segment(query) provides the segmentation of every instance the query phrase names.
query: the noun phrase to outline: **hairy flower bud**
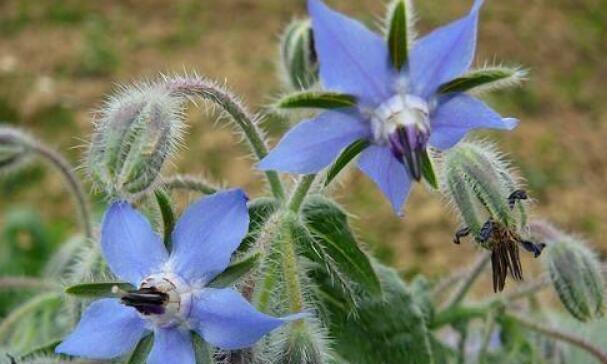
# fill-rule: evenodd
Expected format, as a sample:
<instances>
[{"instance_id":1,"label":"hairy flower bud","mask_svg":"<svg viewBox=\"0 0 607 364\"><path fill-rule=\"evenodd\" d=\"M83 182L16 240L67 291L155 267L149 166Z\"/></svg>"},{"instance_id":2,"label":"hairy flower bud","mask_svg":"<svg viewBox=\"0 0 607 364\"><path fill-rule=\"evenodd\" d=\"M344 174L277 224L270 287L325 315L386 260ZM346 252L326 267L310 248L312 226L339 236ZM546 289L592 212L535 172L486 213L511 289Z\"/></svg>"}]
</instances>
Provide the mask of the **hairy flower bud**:
<instances>
[{"instance_id":1,"label":"hairy flower bud","mask_svg":"<svg viewBox=\"0 0 607 364\"><path fill-rule=\"evenodd\" d=\"M119 94L110 98L100 114L89 150L88 159L88 171L94 182L110 196L127 197L142 193L148 190L158 178L165 161L173 155L182 137L183 125L183 98L174 95L164 88L152 84L123 89Z\"/></svg>"},{"instance_id":2,"label":"hairy flower bud","mask_svg":"<svg viewBox=\"0 0 607 364\"><path fill-rule=\"evenodd\" d=\"M570 236L559 231L559 233L547 235L545 253L542 259L546 269L549 273L551 280L560 300L570 314L581 321L586 321L603 316L605 301L605 285L598 258L580 239ZM551 232L558 231L552 228ZM542 223L538 223L540 228Z\"/></svg>"},{"instance_id":3,"label":"hairy flower bud","mask_svg":"<svg viewBox=\"0 0 607 364\"><path fill-rule=\"evenodd\" d=\"M459 244L461 238L471 234L479 245L492 252L493 284L496 291L503 289L508 272L515 280L521 280L523 276L519 253L519 246L532 253L536 257L540 255L544 246L524 239L523 234L527 216L524 204L520 201L528 199L526 192L520 188L516 177L508 164L498 152L489 144L464 142L441 156L441 189L459 213L466 226L456 232L454 242Z\"/></svg>"},{"instance_id":4,"label":"hairy flower bud","mask_svg":"<svg viewBox=\"0 0 607 364\"><path fill-rule=\"evenodd\" d=\"M314 85L318 80L318 62L314 46L314 40L311 25L309 20L297 20L288 25L282 36L281 45L281 56L282 64L285 75L285 82L293 89L305 89Z\"/></svg>"},{"instance_id":5,"label":"hairy flower bud","mask_svg":"<svg viewBox=\"0 0 607 364\"><path fill-rule=\"evenodd\" d=\"M26 162L30 153L33 140L27 135L16 129L9 127L0 126L0 172L8 172L20 166L25 162Z\"/></svg>"}]
</instances>

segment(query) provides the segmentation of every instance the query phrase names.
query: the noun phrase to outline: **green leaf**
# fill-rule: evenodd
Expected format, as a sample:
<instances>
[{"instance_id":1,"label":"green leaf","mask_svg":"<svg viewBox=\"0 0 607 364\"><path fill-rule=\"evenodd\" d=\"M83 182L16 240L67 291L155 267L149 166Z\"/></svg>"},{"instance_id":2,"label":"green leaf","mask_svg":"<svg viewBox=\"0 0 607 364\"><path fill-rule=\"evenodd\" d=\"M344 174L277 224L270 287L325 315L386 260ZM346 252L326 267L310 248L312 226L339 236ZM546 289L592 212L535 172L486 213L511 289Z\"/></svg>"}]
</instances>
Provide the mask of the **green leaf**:
<instances>
[{"instance_id":1,"label":"green leaf","mask_svg":"<svg viewBox=\"0 0 607 364\"><path fill-rule=\"evenodd\" d=\"M357 101L355 96L333 92L303 91L286 96L278 101L275 106L278 108L310 108L331 109L353 107L357 105Z\"/></svg>"},{"instance_id":2,"label":"green leaf","mask_svg":"<svg viewBox=\"0 0 607 364\"><path fill-rule=\"evenodd\" d=\"M484 87L501 88L519 84L524 78L525 72L518 69L515 69L503 67L493 67L489 68L475 70L444 84L439 87L438 92L440 94L464 92L483 86Z\"/></svg>"},{"instance_id":3,"label":"green leaf","mask_svg":"<svg viewBox=\"0 0 607 364\"><path fill-rule=\"evenodd\" d=\"M368 257L360 248L356 239L349 226L347 216L334 202L319 196L315 196L308 199L302 208L303 226L296 236L307 257L323 266L333 278L339 280L344 288L355 286L369 294L377 296L381 295L381 286Z\"/></svg>"},{"instance_id":4,"label":"green leaf","mask_svg":"<svg viewBox=\"0 0 607 364\"><path fill-rule=\"evenodd\" d=\"M434 171L433 163L429 154L426 149L422 154L422 174L424 178L433 189L439 189L438 180Z\"/></svg>"},{"instance_id":5,"label":"green leaf","mask_svg":"<svg viewBox=\"0 0 607 364\"><path fill-rule=\"evenodd\" d=\"M165 191L159 189L154 191L154 192L161 215L163 223L164 239L164 243L168 251L171 251L172 245L171 239L176 220L172 205L171 198Z\"/></svg>"},{"instance_id":6,"label":"green leaf","mask_svg":"<svg viewBox=\"0 0 607 364\"><path fill-rule=\"evenodd\" d=\"M405 0L398 0L394 2L389 15L389 23L388 42L391 64L398 70L406 66L408 59L408 41L407 8Z\"/></svg>"},{"instance_id":7,"label":"green leaf","mask_svg":"<svg viewBox=\"0 0 607 364\"><path fill-rule=\"evenodd\" d=\"M209 287L216 288L224 288L232 285L239 280L256 266L259 259L260 255L259 253L255 253L239 261L232 264L223 272L214 278L208 285Z\"/></svg>"},{"instance_id":8,"label":"green leaf","mask_svg":"<svg viewBox=\"0 0 607 364\"><path fill-rule=\"evenodd\" d=\"M257 239L260 231L269 217L279 208L279 202L272 198L266 197L262 197L253 200L248 203L249 216L250 220L248 233L238 249L241 252L246 251L252 247Z\"/></svg>"},{"instance_id":9,"label":"green leaf","mask_svg":"<svg viewBox=\"0 0 607 364\"><path fill-rule=\"evenodd\" d=\"M344 297L328 277L319 286L319 298L324 309L323 316L328 327L330 337L334 338L334 347L338 355L344 358L350 364L383 363L424 364L433 362L429 334L421 309L417 305L412 293L400 278L395 270L376 263L374 267L380 278L384 293L382 297L368 298L360 302L355 316L343 305Z\"/></svg>"},{"instance_id":10,"label":"green leaf","mask_svg":"<svg viewBox=\"0 0 607 364\"><path fill-rule=\"evenodd\" d=\"M153 344L153 336L154 335L150 334L141 339L135 348L128 360L126 364L145 364L149 353L151 351Z\"/></svg>"},{"instance_id":11,"label":"green leaf","mask_svg":"<svg viewBox=\"0 0 607 364\"><path fill-rule=\"evenodd\" d=\"M64 289L67 294L73 295L81 297L93 298L110 297L117 297L112 291L113 287L117 287L122 290L132 290L136 288L129 283L119 282L104 282L102 283L89 283L74 285Z\"/></svg>"},{"instance_id":12,"label":"green leaf","mask_svg":"<svg viewBox=\"0 0 607 364\"><path fill-rule=\"evenodd\" d=\"M330 184L335 177L345 168L348 163L352 160L365 149L370 145L369 141L365 139L359 139L351 144L345 148L337 159L330 168L327 173L324 185L326 186Z\"/></svg>"}]
</instances>

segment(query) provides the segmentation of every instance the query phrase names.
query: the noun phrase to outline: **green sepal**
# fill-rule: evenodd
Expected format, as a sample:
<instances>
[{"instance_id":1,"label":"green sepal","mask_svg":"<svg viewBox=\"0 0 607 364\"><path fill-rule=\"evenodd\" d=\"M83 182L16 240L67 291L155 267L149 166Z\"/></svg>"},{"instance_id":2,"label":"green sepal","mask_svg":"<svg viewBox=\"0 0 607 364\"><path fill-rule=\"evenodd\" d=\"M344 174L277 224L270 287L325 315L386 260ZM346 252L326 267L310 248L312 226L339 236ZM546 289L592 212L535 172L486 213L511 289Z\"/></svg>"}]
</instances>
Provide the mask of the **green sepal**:
<instances>
[{"instance_id":1,"label":"green sepal","mask_svg":"<svg viewBox=\"0 0 607 364\"><path fill-rule=\"evenodd\" d=\"M195 362L198 364L213 364L216 362L213 360L214 352L212 347L208 344L195 332L191 332L192 341L195 357Z\"/></svg>"},{"instance_id":2,"label":"green sepal","mask_svg":"<svg viewBox=\"0 0 607 364\"><path fill-rule=\"evenodd\" d=\"M406 66L408 61L408 40L407 9L407 5L405 0L398 0L393 3L391 11L389 14L389 23L388 38L387 40L389 48L390 61L395 68L399 70Z\"/></svg>"},{"instance_id":3,"label":"green sepal","mask_svg":"<svg viewBox=\"0 0 607 364\"><path fill-rule=\"evenodd\" d=\"M66 288L65 291L68 294L80 297L91 298L95 298L110 297L108 298L116 297L116 294L112 292L113 288L117 286L120 290L126 291L135 289L135 287L129 283L121 282L104 282L100 283L89 283L74 285Z\"/></svg>"},{"instance_id":4,"label":"green sepal","mask_svg":"<svg viewBox=\"0 0 607 364\"><path fill-rule=\"evenodd\" d=\"M426 150L421 155L422 159L421 160L422 164L421 167L421 171L423 176L426 181L432 188L437 189L439 188L437 176L436 176L432 160L427 150Z\"/></svg>"},{"instance_id":5,"label":"green sepal","mask_svg":"<svg viewBox=\"0 0 607 364\"><path fill-rule=\"evenodd\" d=\"M131 354L126 363L129 364L145 364L147 360L148 355L152 348L154 340L152 334L150 334L141 339Z\"/></svg>"},{"instance_id":6,"label":"green sepal","mask_svg":"<svg viewBox=\"0 0 607 364\"><path fill-rule=\"evenodd\" d=\"M280 204L277 200L269 197L261 197L253 200L248 203L249 218L250 220L248 233L238 248L238 252L245 252L254 246L260 232L267 220L279 208Z\"/></svg>"},{"instance_id":7,"label":"green sepal","mask_svg":"<svg viewBox=\"0 0 607 364\"><path fill-rule=\"evenodd\" d=\"M351 95L333 92L311 91L304 91L302 92L294 93L286 96L279 100L275 105L275 107L288 109L295 108L308 108L331 109L354 107L357 105L357 101L356 97Z\"/></svg>"},{"instance_id":8,"label":"green sepal","mask_svg":"<svg viewBox=\"0 0 607 364\"><path fill-rule=\"evenodd\" d=\"M354 142L348 146L344 149L336 160L329 169L325 179L324 186L329 185L333 180L348 164L351 161L365 149L371 144L367 139L359 139Z\"/></svg>"},{"instance_id":9,"label":"green sepal","mask_svg":"<svg viewBox=\"0 0 607 364\"><path fill-rule=\"evenodd\" d=\"M525 73L521 70L502 67L493 67L489 68L475 70L441 85L437 92L438 94L457 93L466 92L478 87L501 83L502 84L516 84L520 82Z\"/></svg>"},{"instance_id":10,"label":"green sepal","mask_svg":"<svg viewBox=\"0 0 607 364\"><path fill-rule=\"evenodd\" d=\"M256 266L260 256L260 253L255 253L230 265L226 270L214 278L208 285L208 287L215 288L224 288L232 285L238 281L244 276L248 273Z\"/></svg>"}]
</instances>

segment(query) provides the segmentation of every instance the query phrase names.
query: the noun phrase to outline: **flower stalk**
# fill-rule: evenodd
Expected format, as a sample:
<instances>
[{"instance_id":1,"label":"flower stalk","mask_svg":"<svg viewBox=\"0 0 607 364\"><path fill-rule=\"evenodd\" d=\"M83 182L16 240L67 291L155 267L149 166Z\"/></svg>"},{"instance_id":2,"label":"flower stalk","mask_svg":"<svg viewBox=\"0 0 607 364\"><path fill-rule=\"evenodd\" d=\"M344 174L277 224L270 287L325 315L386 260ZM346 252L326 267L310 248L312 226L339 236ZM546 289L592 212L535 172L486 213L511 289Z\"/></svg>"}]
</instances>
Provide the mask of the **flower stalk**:
<instances>
[{"instance_id":1,"label":"flower stalk","mask_svg":"<svg viewBox=\"0 0 607 364\"><path fill-rule=\"evenodd\" d=\"M302 177L299 182L292 195L288 206L290 210L296 213L298 212L315 180L317 174L310 174Z\"/></svg>"}]
</instances>

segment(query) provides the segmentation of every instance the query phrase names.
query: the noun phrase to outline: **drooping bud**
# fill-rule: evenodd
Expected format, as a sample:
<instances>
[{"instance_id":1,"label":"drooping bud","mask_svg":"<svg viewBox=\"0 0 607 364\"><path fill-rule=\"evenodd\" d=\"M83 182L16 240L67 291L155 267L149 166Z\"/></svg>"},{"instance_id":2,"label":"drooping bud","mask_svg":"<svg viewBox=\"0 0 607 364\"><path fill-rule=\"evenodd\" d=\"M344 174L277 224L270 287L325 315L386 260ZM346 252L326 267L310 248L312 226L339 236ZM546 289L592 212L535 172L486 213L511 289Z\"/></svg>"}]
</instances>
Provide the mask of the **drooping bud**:
<instances>
[{"instance_id":1,"label":"drooping bud","mask_svg":"<svg viewBox=\"0 0 607 364\"><path fill-rule=\"evenodd\" d=\"M111 97L102 110L90 145L88 157L88 170L95 183L110 196L127 198L147 191L157 180L165 161L172 156L180 142L184 125L182 113L184 99L171 93L160 85L148 84L137 87L124 88L118 95Z\"/></svg>"},{"instance_id":2,"label":"drooping bud","mask_svg":"<svg viewBox=\"0 0 607 364\"><path fill-rule=\"evenodd\" d=\"M527 193L520 188L518 179L502 156L489 144L464 142L442 155L440 172L441 190L459 213L466 226L456 232L454 242L459 244L461 238L471 234L480 246L491 251L494 290L499 291L503 290L508 273L516 280L523 280L522 266L519 255L519 246L532 253L536 258L540 255L544 246L524 239L526 216L525 205L521 202L528 199Z\"/></svg>"},{"instance_id":3,"label":"drooping bud","mask_svg":"<svg viewBox=\"0 0 607 364\"><path fill-rule=\"evenodd\" d=\"M315 49L313 33L309 18L305 20L296 20L289 24L283 33L280 47L281 53L282 67L284 74L285 83L292 89L296 90L309 88L315 84L318 80L318 61Z\"/></svg>"},{"instance_id":4,"label":"drooping bud","mask_svg":"<svg viewBox=\"0 0 607 364\"><path fill-rule=\"evenodd\" d=\"M570 314L581 321L587 321L604 316L605 302L605 283L602 275L599 261L594 252L586 246L584 242L579 239L561 232L550 225L546 228L544 222L538 222L531 225L532 233L544 236L546 243L545 253L542 259L546 270L548 271L554 287L560 300ZM548 232L547 236L542 232Z\"/></svg>"},{"instance_id":5,"label":"drooping bud","mask_svg":"<svg viewBox=\"0 0 607 364\"><path fill-rule=\"evenodd\" d=\"M0 172L8 172L22 165L27 161L30 154L33 139L17 129L9 127L0 126Z\"/></svg>"}]
</instances>

